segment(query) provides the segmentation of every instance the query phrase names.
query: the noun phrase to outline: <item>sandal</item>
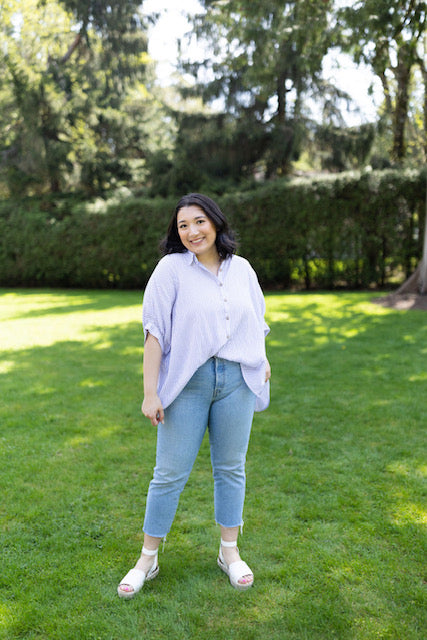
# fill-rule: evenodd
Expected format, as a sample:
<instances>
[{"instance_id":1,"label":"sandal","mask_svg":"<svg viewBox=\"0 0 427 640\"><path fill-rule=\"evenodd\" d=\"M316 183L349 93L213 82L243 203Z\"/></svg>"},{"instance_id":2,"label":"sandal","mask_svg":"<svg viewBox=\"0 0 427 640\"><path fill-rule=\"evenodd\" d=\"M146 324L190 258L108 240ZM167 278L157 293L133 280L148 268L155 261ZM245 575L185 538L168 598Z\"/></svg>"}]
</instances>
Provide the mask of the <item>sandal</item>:
<instances>
[{"instance_id":1,"label":"sandal","mask_svg":"<svg viewBox=\"0 0 427 640\"><path fill-rule=\"evenodd\" d=\"M130 599L139 592L146 581L154 579L159 574L158 557L158 550L149 550L143 547L142 552L145 555L154 557L152 568L147 573L141 570L134 568L130 570L122 580L117 589L119 597ZM132 591L127 591L121 587L132 587Z\"/></svg>"},{"instance_id":2,"label":"sandal","mask_svg":"<svg viewBox=\"0 0 427 640\"><path fill-rule=\"evenodd\" d=\"M233 562L227 565L224 559L222 551L222 547L237 547L236 542L227 542L221 539L218 558L218 565L229 577L231 585L238 590L248 590L253 584L253 580L248 583L240 583L239 580L246 576L253 574L247 563L241 560Z\"/></svg>"}]
</instances>

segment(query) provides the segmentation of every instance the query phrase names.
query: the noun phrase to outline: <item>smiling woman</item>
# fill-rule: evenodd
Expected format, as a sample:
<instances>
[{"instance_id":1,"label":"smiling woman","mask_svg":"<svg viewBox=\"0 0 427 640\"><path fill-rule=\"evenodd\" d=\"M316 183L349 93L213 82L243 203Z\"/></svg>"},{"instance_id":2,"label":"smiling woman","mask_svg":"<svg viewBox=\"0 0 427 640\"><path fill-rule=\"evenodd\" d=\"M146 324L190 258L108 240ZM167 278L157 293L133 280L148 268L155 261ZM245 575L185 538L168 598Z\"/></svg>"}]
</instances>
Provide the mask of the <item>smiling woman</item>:
<instances>
[{"instance_id":1,"label":"smiling woman","mask_svg":"<svg viewBox=\"0 0 427 640\"><path fill-rule=\"evenodd\" d=\"M254 411L261 411L268 406L270 369L265 352L265 337L269 330L264 320L265 302L255 274L246 259L235 255L236 243L224 215L216 203L207 196L193 193L180 199L173 214L163 246L165 255L154 270L144 294L143 319L145 336L144 363L144 397L142 412L158 430L156 465L148 491L144 524L144 544L139 560L123 579L118 588L119 597L131 598L150 580L158 575L157 551L161 541L170 531L181 494L188 479L206 431L209 435L214 482L215 518L222 534L217 564L229 577L231 585L240 591L252 587L253 574L248 565L240 559L237 541L239 527L243 527L243 509L245 494L245 463Z\"/></svg>"}]
</instances>

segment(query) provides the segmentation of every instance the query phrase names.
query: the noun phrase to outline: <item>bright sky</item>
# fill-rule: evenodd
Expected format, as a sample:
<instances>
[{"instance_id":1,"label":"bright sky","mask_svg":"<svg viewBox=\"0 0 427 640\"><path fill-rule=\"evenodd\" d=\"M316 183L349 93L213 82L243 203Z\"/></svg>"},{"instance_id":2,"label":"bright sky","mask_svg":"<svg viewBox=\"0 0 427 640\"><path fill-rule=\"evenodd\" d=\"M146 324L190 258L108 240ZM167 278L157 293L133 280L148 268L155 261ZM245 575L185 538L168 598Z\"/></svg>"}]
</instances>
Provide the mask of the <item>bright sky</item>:
<instances>
[{"instance_id":1,"label":"bright sky","mask_svg":"<svg viewBox=\"0 0 427 640\"><path fill-rule=\"evenodd\" d=\"M144 13L159 12L161 16L155 27L151 28L149 34L149 52L151 56L157 63L157 73L161 84L168 84L177 56L177 41L190 29L185 17L187 13L193 14L200 10L200 3L196 0L144 0L143 7ZM380 104L383 98L381 83L370 71L368 67L356 67L349 57L342 54L329 54L324 60L324 76L350 95L359 109L360 113L353 112L345 115L346 124L353 125L374 120L377 108ZM197 59L197 49L192 48L190 55ZM369 88L372 83L374 90L373 96L369 96Z\"/></svg>"}]
</instances>

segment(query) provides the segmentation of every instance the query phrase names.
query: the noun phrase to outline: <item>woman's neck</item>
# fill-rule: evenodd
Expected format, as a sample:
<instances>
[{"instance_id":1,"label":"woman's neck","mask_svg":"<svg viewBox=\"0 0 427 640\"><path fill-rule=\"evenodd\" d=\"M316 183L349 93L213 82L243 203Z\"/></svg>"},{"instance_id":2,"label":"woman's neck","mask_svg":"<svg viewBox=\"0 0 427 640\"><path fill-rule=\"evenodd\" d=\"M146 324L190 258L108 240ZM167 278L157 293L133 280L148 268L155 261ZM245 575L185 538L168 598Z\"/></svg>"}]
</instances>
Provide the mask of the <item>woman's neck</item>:
<instances>
[{"instance_id":1,"label":"woman's neck","mask_svg":"<svg viewBox=\"0 0 427 640\"><path fill-rule=\"evenodd\" d=\"M216 251L206 255L196 256L199 262L207 269L215 275L219 274L218 273L221 262L221 259L218 252Z\"/></svg>"}]
</instances>

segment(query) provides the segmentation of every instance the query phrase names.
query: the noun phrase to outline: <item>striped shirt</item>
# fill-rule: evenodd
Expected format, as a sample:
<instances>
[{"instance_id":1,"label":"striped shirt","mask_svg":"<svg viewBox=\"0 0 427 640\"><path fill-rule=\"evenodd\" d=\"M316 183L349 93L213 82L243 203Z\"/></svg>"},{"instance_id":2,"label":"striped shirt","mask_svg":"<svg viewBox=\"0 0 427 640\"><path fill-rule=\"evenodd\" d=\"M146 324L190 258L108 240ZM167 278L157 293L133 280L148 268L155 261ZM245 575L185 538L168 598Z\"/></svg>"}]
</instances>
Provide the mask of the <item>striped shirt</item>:
<instances>
[{"instance_id":1,"label":"striped shirt","mask_svg":"<svg viewBox=\"0 0 427 640\"><path fill-rule=\"evenodd\" d=\"M162 352L158 386L158 394L164 408L171 404L182 390L198 368L213 356L240 363L245 382L257 398L255 411L263 411L269 405L269 382L265 382L266 357L265 338L270 329L264 320L265 302L256 274L246 259L233 255L222 262L217 276L204 267L191 252L182 253L173 253L162 258L154 270L145 290L143 302L143 324L145 339L150 332L159 342Z\"/></svg>"}]
</instances>

